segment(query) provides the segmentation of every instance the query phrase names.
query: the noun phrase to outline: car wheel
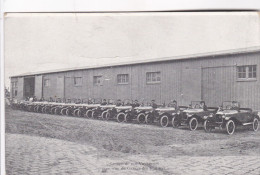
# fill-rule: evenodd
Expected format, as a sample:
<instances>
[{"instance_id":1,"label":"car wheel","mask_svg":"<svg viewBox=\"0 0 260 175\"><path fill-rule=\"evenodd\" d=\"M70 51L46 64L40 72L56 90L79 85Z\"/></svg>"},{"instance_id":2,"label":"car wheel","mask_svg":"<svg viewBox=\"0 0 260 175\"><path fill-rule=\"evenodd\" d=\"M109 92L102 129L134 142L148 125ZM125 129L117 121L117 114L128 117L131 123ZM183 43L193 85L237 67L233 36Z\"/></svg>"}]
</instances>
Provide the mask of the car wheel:
<instances>
[{"instance_id":1,"label":"car wheel","mask_svg":"<svg viewBox=\"0 0 260 175\"><path fill-rule=\"evenodd\" d=\"M117 121L120 123L125 121L125 114L121 112L121 114L120 112L117 116Z\"/></svg>"},{"instance_id":2,"label":"car wheel","mask_svg":"<svg viewBox=\"0 0 260 175\"><path fill-rule=\"evenodd\" d=\"M110 112L108 111L107 110L106 116L106 120L109 120L111 116Z\"/></svg>"},{"instance_id":3,"label":"car wheel","mask_svg":"<svg viewBox=\"0 0 260 175\"><path fill-rule=\"evenodd\" d=\"M131 115L130 114L126 114L125 117L125 122L129 122L133 119L131 119Z\"/></svg>"},{"instance_id":4,"label":"car wheel","mask_svg":"<svg viewBox=\"0 0 260 175\"><path fill-rule=\"evenodd\" d=\"M189 124L189 129L192 131L196 130L198 126L198 120L194 117L190 119Z\"/></svg>"},{"instance_id":5,"label":"car wheel","mask_svg":"<svg viewBox=\"0 0 260 175\"><path fill-rule=\"evenodd\" d=\"M212 131L213 128L208 124L210 124L208 120L205 120L203 124L203 126L206 133L207 131L207 133Z\"/></svg>"},{"instance_id":6,"label":"car wheel","mask_svg":"<svg viewBox=\"0 0 260 175\"><path fill-rule=\"evenodd\" d=\"M179 123L176 118L176 117L175 115L172 119L172 124L173 128L175 128L179 127Z\"/></svg>"},{"instance_id":7,"label":"car wheel","mask_svg":"<svg viewBox=\"0 0 260 175\"><path fill-rule=\"evenodd\" d=\"M139 113L141 114L138 114L137 118L137 122L140 124L144 124L145 122L145 114L143 113Z\"/></svg>"},{"instance_id":8,"label":"car wheel","mask_svg":"<svg viewBox=\"0 0 260 175\"><path fill-rule=\"evenodd\" d=\"M87 110L86 114L86 118L91 118L92 116L92 110Z\"/></svg>"},{"instance_id":9,"label":"car wheel","mask_svg":"<svg viewBox=\"0 0 260 175\"><path fill-rule=\"evenodd\" d=\"M168 116L167 115L163 115L160 119L160 125L163 127L167 127L169 122Z\"/></svg>"},{"instance_id":10,"label":"car wheel","mask_svg":"<svg viewBox=\"0 0 260 175\"><path fill-rule=\"evenodd\" d=\"M66 109L64 108L60 110L62 111L61 112L60 111L61 115L66 115Z\"/></svg>"},{"instance_id":11,"label":"car wheel","mask_svg":"<svg viewBox=\"0 0 260 175\"><path fill-rule=\"evenodd\" d=\"M145 117L145 122L148 124L152 124L154 122L152 116L152 114L147 114Z\"/></svg>"},{"instance_id":12,"label":"car wheel","mask_svg":"<svg viewBox=\"0 0 260 175\"><path fill-rule=\"evenodd\" d=\"M259 120L256 118L254 118L253 123L253 129L254 131L258 131L259 125Z\"/></svg>"},{"instance_id":13,"label":"car wheel","mask_svg":"<svg viewBox=\"0 0 260 175\"><path fill-rule=\"evenodd\" d=\"M70 114L70 110L68 109L66 109L66 115L69 116Z\"/></svg>"},{"instance_id":14,"label":"car wheel","mask_svg":"<svg viewBox=\"0 0 260 175\"><path fill-rule=\"evenodd\" d=\"M103 111L101 115L101 118L104 120L106 120L106 117L107 111Z\"/></svg>"},{"instance_id":15,"label":"car wheel","mask_svg":"<svg viewBox=\"0 0 260 175\"><path fill-rule=\"evenodd\" d=\"M97 116L97 112L93 111L92 110L91 118L95 119L96 117L97 119L98 114Z\"/></svg>"},{"instance_id":16,"label":"car wheel","mask_svg":"<svg viewBox=\"0 0 260 175\"><path fill-rule=\"evenodd\" d=\"M76 114L77 117L81 117L82 113L81 110L78 110Z\"/></svg>"},{"instance_id":17,"label":"car wheel","mask_svg":"<svg viewBox=\"0 0 260 175\"><path fill-rule=\"evenodd\" d=\"M229 135L232 135L234 133L235 129L235 124L233 120L229 120L226 124L226 130Z\"/></svg>"}]
</instances>

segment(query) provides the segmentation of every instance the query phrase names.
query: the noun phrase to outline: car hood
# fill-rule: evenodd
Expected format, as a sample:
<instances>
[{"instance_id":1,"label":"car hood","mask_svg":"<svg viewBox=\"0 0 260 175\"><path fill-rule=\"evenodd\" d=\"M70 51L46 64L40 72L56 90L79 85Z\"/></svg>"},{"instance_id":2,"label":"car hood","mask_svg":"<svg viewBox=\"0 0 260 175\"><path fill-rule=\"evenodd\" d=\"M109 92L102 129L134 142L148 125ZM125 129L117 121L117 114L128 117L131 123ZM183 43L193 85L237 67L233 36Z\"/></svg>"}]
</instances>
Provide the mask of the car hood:
<instances>
[{"instance_id":1,"label":"car hood","mask_svg":"<svg viewBox=\"0 0 260 175\"><path fill-rule=\"evenodd\" d=\"M238 113L238 111L234 110L223 110L225 111L220 111L215 114L224 115L229 115Z\"/></svg>"},{"instance_id":2,"label":"car hood","mask_svg":"<svg viewBox=\"0 0 260 175\"><path fill-rule=\"evenodd\" d=\"M171 107L166 107L162 108L157 108L156 111L175 111L175 108Z\"/></svg>"},{"instance_id":3,"label":"car hood","mask_svg":"<svg viewBox=\"0 0 260 175\"><path fill-rule=\"evenodd\" d=\"M203 112L203 109L187 109L182 112L191 113L198 113Z\"/></svg>"},{"instance_id":4,"label":"car hood","mask_svg":"<svg viewBox=\"0 0 260 175\"><path fill-rule=\"evenodd\" d=\"M131 106L118 106L114 108L117 108L115 109L124 110L131 109L133 107Z\"/></svg>"},{"instance_id":5,"label":"car hood","mask_svg":"<svg viewBox=\"0 0 260 175\"><path fill-rule=\"evenodd\" d=\"M134 109L139 110L150 110L154 109L150 106L144 106L142 107L137 107Z\"/></svg>"}]
</instances>

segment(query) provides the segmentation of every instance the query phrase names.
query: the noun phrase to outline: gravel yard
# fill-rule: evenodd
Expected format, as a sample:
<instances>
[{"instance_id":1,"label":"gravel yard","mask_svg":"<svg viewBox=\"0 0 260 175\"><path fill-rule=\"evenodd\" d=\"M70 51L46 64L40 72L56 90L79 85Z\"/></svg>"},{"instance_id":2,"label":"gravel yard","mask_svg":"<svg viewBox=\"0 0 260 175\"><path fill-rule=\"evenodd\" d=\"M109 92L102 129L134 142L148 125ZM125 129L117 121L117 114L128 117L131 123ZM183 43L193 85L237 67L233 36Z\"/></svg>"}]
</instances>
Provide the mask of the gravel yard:
<instances>
[{"instance_id":1,"label":"gravel yard","mask_svg":"<svg viewBox=\"0 0 260 175\"><path fill-rule=\"evenodd\" d=\"M191 132L186 128L175 129L171 127L164 128L154 125L142 125L126 123L117 123L113 121L103 121L64 116L59 116L44 114L32 113L16 110L6 109L6 130L7 170L15 175L15 171L12 171L12 163L16 160L9 160L12 156L14 147L13 143L16 135L20 138L22 136L37 138L44 138L59 141L66 143L71 143L88 148L93 148L92 154L97 155L101 160L111 161L106 163L100 161L100 168L98 172L111 173L113 172L103 168L105 167L109 168L113 167L112 164L118 166L114 161L131 160L130 162L137 161L144 159L147 161L153 158L156 163L161 166L161 170L159 174L175 174L171 171L167 170L167 166L172 166L165 164L163 167L159 160L167 162L172 159L181 160L188 156L187 160L201 158L204 160L212 159L212 157L236 157L240 156L240 163L248 157L255 157L259 158L260 154L260 132L254 132L248 128L239 128L234 135L229 136L224 131L216 130L212 133L205 133L202 128L196 131ZM256 174L260 172L260 160L255 162L254 167ZM17 139L16 142L21 141L21 147L23 139ZM140 171L140 168L137 172L144 172L148 173L148 171ZM113 173L119 173L116 168ZM62 150L65 152L73 150ZM175 173L178 174L177 168ZM98 162L94 163L98 166ZM28 145L30 142L26 142ZM153 170L151 173L155 173ZM21 154L16 154L22 156Z\"/></svg>"}]
</instances>

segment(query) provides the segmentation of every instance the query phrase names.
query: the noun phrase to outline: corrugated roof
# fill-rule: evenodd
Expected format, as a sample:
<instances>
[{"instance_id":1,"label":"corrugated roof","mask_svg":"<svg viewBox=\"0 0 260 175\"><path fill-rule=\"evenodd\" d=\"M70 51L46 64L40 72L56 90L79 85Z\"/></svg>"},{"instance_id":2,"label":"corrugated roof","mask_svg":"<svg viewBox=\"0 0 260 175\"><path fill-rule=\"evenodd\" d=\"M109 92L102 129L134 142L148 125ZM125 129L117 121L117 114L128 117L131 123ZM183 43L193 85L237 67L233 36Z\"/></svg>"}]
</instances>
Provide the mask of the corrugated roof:
<instances>
[{"instance_id":1,"label":"corrugated roof","mask_svg":"<svg viewBox=\"0 0 260 175\"><path fill-rule=\"evenodd\" d=\"M214 52L202 53L188 55L184 55L168 57L164 57L151 59L141 60L135 61L123 62L108 64L91 66L79 67L75 67L71 68L54 70L46 71L35 72L25 73L9 77L12 78L17 77L30 76L44 74L54 73L61 72L65 72L77 70L95 69L99 68L112 67L130 65L141 64L148 63L152 63L159 62L176 60L193 59L206 57L210 56L215 57L213 56L228 55L238 54L247 53L256 52L260 51L260 46L256 46L254 47L244 48L240 49L228 50Z\"/></svg>"}]
</instances>

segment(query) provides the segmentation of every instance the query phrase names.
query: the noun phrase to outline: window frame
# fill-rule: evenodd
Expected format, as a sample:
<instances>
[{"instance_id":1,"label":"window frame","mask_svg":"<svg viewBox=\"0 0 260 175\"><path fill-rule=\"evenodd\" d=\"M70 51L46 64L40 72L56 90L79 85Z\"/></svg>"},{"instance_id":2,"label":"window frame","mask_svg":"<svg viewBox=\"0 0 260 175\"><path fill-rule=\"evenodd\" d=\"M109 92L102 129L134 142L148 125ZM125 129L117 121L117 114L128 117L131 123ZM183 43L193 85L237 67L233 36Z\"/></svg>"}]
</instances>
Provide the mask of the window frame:
<instances>
[{"instance_id":1,"label":"window frame","mask_svg":"<svg viewBox=\"0 0 260 175\"><path fill-rule=\"evenodd\" d=\"M50 87L50 79L44 79L43 82L44 87ZM48 83L46 85L46 80Z\"/></svg>"},{"instance_id":2,"label":"window frame","mask_svg":"<svg viewBox=\"0 0 260 175\"><path fill-rule=\"evenodd\" d=\"M103 86L102 79L103 76L101 75L95 75L97 76L93 76L93 85L96 86ZM99 80L99 82L98 84L96 80Z\"/></svg>"},{"instance_id":3,"label":"window frame","mask_svg":"<svg viewBox=\"0 0 260 175\"><path fill-rule=\"evenodd\" d=\"M75 77L74 76L73 81L74 86L78 86L76 87L81 86L82 86L83 82L83 78L81 77ZM80 79L80 83L78 84L76 83L76 79Z\"/></svg>"},{"instance_id":4,"label":"window frame","mask_svg":"<svg viewBox=\"0 0 260 175\"><path fill-rule=\"evenodd\" d=\"M236 79L238 82L241 81L257 81L257 65L255 64L253 65L242 65L236 66ZM239 77L241 73L244 73L245 74L245 78L244 76L241 78ZM245 69L245 71L241 71L238 69L240 69L243 68ZM255 78L254 76L253 78L254 74L255 72ZM250 77L250 73L251 75L252 77ZM251 69L253 70L250 70Z\"/></svg>"},{"instance_id":5,"label":"window frame","mask_svg":"<svg viewBox=\"0 0 260 175\"><path fill-rule=\"evenodd\" d=\"M117 84L121 85L125 85L129 84L129 74L117 74ZM124 78L125 82L122 82L123 78L121 77L126 76ZM118 81L121 80L121 82Z\"/></svg>"},{"instance_id":6,"label":"window frame","mask_svg":"<svg viewBox=\"0 0 260 175\"><path fill-rule=\"evenodd\" d=\"M146 84L160 84L161 82L161 71L156 71L152 72L146 72ZM155 77L156 80L155 81L153 80ZM158 82L158 77L160 79ZM149 76L150 74L150 78Z\"/></svg>"}]
</instances>

